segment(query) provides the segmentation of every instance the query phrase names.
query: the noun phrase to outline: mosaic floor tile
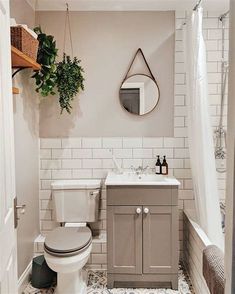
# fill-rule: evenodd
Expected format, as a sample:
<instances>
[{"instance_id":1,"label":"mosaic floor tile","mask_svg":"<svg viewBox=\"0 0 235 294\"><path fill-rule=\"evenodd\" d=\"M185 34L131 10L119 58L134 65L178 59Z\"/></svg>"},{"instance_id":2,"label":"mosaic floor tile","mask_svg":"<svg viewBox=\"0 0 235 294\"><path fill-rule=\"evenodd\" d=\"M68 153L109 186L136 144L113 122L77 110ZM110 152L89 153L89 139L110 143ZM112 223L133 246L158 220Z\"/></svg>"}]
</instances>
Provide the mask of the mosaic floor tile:
<instances>
[{"instance_id":1,"label":"mosaic floor tile","mask_svg":"<svg viewBox=\"0 0 235 294\"><path fill-rule=\"evenodd\" d=\"M179 290L177 291L169 289L135 289L121 288L107 289L106 286L107 279L106 275L106 271L94 271L88 270L88 283L87 294L194 294L191 284L189 279L182 268L180 266L179 273ZM50 294L54 293L55 288L54 287L47 289L36 289L29 283L23 293L24 294Z\"/></svg>"}]
</instances>

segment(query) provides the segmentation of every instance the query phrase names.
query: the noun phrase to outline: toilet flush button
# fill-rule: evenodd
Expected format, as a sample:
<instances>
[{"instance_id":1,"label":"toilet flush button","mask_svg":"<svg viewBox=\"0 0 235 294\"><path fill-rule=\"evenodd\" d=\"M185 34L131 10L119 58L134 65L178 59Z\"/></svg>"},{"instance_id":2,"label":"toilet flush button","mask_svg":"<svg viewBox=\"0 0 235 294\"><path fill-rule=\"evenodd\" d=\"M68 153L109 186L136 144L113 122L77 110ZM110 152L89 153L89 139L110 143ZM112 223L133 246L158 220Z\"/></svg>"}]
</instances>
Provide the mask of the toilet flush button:
<instances>
[{"instance_id":1,"label":"toilet flush button","mask_svg":"<svg viewBox=\"0 0 235 294\"><path fill-rule=\"evenodd\" d=\"M95 198L98 194L99 196L99 191L91 191L90 194L90 196L93 196Z\"/></svg>"}]
</instances>

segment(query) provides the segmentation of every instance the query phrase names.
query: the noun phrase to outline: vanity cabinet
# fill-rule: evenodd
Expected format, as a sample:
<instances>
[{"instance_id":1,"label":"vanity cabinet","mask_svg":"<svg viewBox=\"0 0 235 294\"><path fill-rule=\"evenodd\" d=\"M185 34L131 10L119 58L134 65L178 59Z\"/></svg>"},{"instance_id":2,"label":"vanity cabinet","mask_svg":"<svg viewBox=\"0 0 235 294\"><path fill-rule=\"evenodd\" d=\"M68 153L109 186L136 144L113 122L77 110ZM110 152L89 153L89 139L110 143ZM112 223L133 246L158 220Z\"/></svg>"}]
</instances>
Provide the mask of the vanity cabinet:
<instances>
[{"instance_id":1,"label":"vanity cabinet","mask_svg":"<svg viewBox=\"0 0 235 294\"><path fill-rule=\"evenodd\" d=\"M178 187L174 186L159 186L155 187L143 186L139 187L127 186L107 186L107 235L108 257L108 287L113 288L114 286L139 287L157 287L161 286L170 287L174 289L178 289L178 242Z\"/></svg>"},{"instance_id":2,"label":"vanity cabinet","mask_svg":"<svg viewBox=\"0 0 235 294\"><path fill-rule=\"evenodd\" d=\"M135 206L108 206L108 246L110 250L108 254L108 259L109 271L113 273L134 274L140 274L142 271L142 261L140 257L142 254L142 215L136 213L136 210L141 208Z\"/></svg>"},{"instance_id":3,"label":"vanity cabinet","mask_svg":"<svg viewBox=\"0 0 235 294\"><path fill-rule=\"evenodd\" d=\"M178 261L177 257L178 253L178 250L176 251L178 239L178 231L176 231L177 227L176 223L177 219L178 208L169 206L150 206L146 209L149 209L149 213L144 213L143 216L143 273L170 274L178 271Z\"/></svg>"}]
</instances>

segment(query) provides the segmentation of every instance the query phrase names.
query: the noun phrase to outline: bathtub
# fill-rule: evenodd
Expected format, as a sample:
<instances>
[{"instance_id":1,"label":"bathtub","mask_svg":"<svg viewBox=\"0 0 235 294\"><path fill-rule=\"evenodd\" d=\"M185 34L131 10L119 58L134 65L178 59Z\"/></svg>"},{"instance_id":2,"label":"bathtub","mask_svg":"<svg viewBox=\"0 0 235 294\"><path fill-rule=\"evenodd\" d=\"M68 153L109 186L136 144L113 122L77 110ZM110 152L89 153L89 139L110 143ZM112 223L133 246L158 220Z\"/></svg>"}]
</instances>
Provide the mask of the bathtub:
<instances>
[{"instance_id":1,"label":"bathtub","mask_svg":"<svg viewBox=\"0 0 235 294\"><path fill-rule=\"evenodd\" d=\"M209 290L204 279L202 271L202 255L203 251L208 245L212 245L212 243L209 239L205 233L196 221L195 212L194 210L185 210L183 218L183 228L184 232L183 236L183 262L186 269L189 274L192 284L196 294L210 294Z\"/></svg>"}]
</instances>

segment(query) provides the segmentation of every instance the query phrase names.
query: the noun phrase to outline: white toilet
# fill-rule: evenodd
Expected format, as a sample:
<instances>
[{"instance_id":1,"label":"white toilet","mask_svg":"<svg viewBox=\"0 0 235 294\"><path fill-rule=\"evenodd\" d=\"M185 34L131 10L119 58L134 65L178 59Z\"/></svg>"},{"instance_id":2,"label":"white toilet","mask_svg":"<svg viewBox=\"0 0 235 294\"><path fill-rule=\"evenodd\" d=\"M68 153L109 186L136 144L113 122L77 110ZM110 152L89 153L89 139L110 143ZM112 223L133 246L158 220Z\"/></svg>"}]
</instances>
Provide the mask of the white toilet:
<instances>
[{"instance_id":1,"label":"white toilet","mask_svg":"<svg viewBox=\"0 0 235 294\"><path fill-rule=\"evenodd\" d=\"M61 294L81 294L86 293L86 278L85 271L82 270L89 258L92 246L92 237L91 230L86 226L86 222L95 222L98 218L98 212L101 181L99 180L65 180L61 181L56 181L51 184L54 210L54 217L55 221L60 222L62 226L55 229L46 236L44 247L44 253L46 261L49 267L57 273L57 284L56 293Z\"/></svg>"}]
</instances>

